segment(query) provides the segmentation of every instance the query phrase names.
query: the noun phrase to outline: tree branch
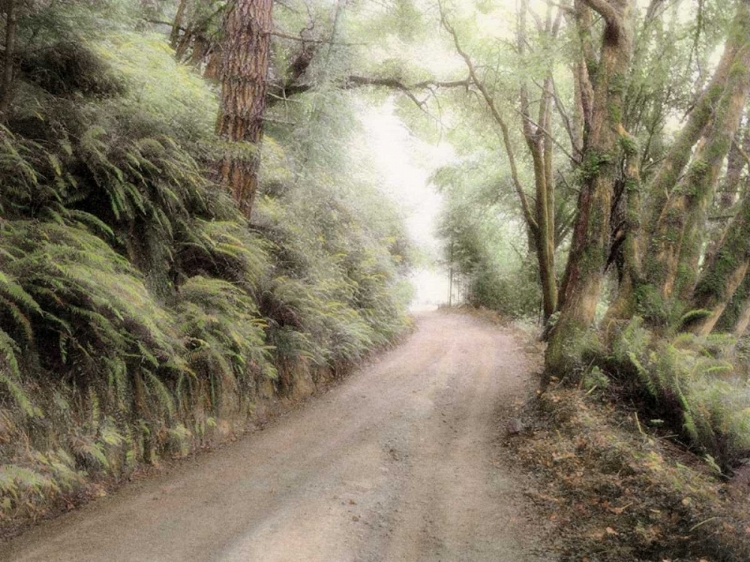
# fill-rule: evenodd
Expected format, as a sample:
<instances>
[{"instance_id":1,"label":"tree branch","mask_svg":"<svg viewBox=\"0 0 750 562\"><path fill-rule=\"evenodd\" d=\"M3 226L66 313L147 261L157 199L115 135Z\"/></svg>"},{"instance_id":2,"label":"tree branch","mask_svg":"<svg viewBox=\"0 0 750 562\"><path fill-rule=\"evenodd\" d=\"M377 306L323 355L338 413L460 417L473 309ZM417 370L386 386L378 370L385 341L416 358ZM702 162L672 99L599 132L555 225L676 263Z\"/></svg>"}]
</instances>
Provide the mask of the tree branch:
<instances>
[{"instance_id":1,"label":"tree branch","mask_svg":"<svg viewBox=\"0 0 750 562\"><path fill-rule=\"evenodd\" d=\"M398 90L400 91L415 103L420 109L424 109L424 102L418 100L409 87L408 87L396 78L374 78L358 76L349 76L344 85L344 89L349 89L356 86L380 86Z\"/></svg>"},{"instance_id":2,"label":"tree branch","mask_svg":"<svg viewBox=\"0 0 750 562\"><path fill-rule=\"evenodd\" d=\"M610 4L608 0L583 0L583 2L602 16L608 26L615 30L620 31L622 26L621 18L616 9Z\"/></svg>"},{"instance_id":3,"label":"tree branch","mask_svg":"<svg viewBox=\"0 0 750 562\"><path fill-rule=\"evenodd\" d=\"M174 26L174 22L170 22L162 20L146 18L141 18L147 23L149 23L157 25L163 25L167 26L172 27ZM177 26L178 29L182 31L186 31L186 28L185 28L181 26Z\"/></svg>"},{"instance_id":4,"label":"tree branch","mask_svg":"<svg viewBox=\"0 0 750 562\"><path fill-rule=\"evenodd\" d=\"M568 134L573 149L578 156L579 160L583 153L583 147L578 145L577 137L574 133L570 118L559 96L559 94L553 77L551 81L552 88L551 93L553 97L554 103L558 113Z\"/></svg>"},{"instance_id":5,"label":"tree branch","mask_svg":"<svg viewBox=\"0 0 750 562\"><path fill-rule=\"evenodd\" d=\"M462 48L455 29L447 22L441 1L438 0L441 24L452 37L456 50L466 64L472 82L482 95L495 121L500 127L510 167L514 186L520 201L527 224L534 230L538 229L538 224L531 211L527 197L520 182L514 153L512 147L508 126L497 108L493 99L482 81L478 78L475 65L469 56Z\"/></svg>"},{"instance_id":6,"label":"tree branch","mask_svg":"<svg viewBox=\"0 0 750 562\"><path fill-rule=\"evenodd\" d=\"M533 125L537 130L545 135L575 164L580 164L580 161L573 157L565 148L560 142L556 140L548 130L540 124L534 121L530 116L526 115L522 112L517 110L517 113L526 121L531 125Z\"/></svg>"},{"instance_id":7,"label":"tree branch","mask_svg":"<svg viewBox=\"0 0 750 562\"><path fill-rule=\"evenodd\" d=\"M469 79L447 81L433 80L427 80L408 85L396 78L388 78L368 77L356 75L351 75L343 80L339 87L343 89L353 89L359 87L383 87L399 91L405 95L419 107L422 111L429 97L424 100L419 100L413 91L429 89L434 95L434 89L463 87L468 89L473 82ZM287 101L289 97L306 92L312 89L314 85L310 83L301 83L293 82L284 84L278 83L272 83L268 85L268 95L267 106L272 106L281 101Z\"/></svg>"},{"instance_id":8,"label":"tree branch","mask_svg":"<svg viewBox=\"0 0 750 562\"><path fill-rule=\"evenodd\" d=\"M450 88L463 87L468 88L473 83L469 78L461 80L447 81L427 80L408 85L395 78L385 78L367 77L355 75L351 75L346 80L346 85L363 86L382 86L402 90L416 90L430 88Z\"/></svg>"},{"instance_id":9,"label":"tree branch","mask_svg":"<svg viewBox=\"0 0 750 562\"><path fill-rule=\"evenodd\" d=\"M740 144L741 143L737 143L736 142L735 147L738 153L740 154L747 164L750 169L750 156Z\"/></svg>"}]
</instances>

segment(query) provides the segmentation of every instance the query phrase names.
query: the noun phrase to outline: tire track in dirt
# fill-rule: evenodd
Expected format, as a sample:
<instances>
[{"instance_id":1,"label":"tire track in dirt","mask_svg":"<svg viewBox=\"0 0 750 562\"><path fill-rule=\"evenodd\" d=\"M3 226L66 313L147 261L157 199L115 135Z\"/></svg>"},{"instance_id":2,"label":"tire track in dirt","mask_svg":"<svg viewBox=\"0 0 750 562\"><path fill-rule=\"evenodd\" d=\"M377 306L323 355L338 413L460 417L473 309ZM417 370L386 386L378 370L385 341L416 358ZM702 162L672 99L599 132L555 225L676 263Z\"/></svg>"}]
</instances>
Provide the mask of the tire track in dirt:
<instances>
[{"instance_id":1,"label":"tire track in dirt","mask_svg":"<svg viewBox=\"0 0 750 562\"><path fill-rule=\"evenodd\" d=\"M155 480L139 483L75 512L44 524L0 548L0 560L55 561L390 562L541 562L555 557L543 554L541 529L521 493L523 480L498 444L498 413L510 412L513 402L523 395L529 366L511 333L466 315L427 313L417 317L418 329L405 343L322 396L270 426L214 454L202 456Z\"/></svg>"}]
</instances>

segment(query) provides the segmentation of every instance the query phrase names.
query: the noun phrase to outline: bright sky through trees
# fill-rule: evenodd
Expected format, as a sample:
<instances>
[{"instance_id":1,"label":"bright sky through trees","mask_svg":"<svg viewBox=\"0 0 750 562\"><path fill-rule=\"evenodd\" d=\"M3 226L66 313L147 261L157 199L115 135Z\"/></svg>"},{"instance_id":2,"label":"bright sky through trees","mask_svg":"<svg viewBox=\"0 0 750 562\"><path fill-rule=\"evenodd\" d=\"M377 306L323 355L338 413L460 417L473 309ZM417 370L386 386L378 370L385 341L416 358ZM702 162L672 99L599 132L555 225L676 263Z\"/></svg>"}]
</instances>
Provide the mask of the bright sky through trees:
<instances>
[{"instance_id":1,"label":"bright sky through trees","mask_svg":"<svg viewBox=\"0 0 750 562\"><path fill-rule=\"evenodd\" d=\"M416 292L415 305L427 303L441 303L448 299L448 277L445 268L436 263L440 253L440 244L435 233L437 218L442 205L442 198L428 180L438 167L449 163L456 158L453 147L445 141L436 144L430 144L412 135L401 119L396 115L393 100L389 99L385 104L365 108L360 116L365 128L367 149L372 151L379 171L384 181L381 188L404 212L410 237L427 254L428 262L420 265L412 274Z\"/></svg>"}]
</instances>

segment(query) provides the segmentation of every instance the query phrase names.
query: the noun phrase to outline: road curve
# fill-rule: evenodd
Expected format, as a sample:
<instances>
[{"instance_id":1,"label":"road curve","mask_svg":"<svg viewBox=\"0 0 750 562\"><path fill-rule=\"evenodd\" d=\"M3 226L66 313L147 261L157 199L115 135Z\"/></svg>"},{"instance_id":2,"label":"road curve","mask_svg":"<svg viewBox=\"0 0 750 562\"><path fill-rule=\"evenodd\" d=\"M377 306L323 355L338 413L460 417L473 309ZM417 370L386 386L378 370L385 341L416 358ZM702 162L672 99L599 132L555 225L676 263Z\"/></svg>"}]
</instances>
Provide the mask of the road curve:
<instances>
[{"instance_id":1,"label":"road curve","mask_svg":"<svg viewBox=\"0 0 750 562\"><path fill-rule=\"evenodd\" d=\"M519 476L499 444L502 416L522 394L529 368L518 342L508 332L468 316L435 312L418 315L417 330L402 346L382 356L374 365L353 374L342 384L271 425L215 453L186 462L166 476L130 485L116 494L40 526L9 543L0 544L0 560L74 562L96 561L117 562L237 562L540 562L555 559L540 548L539 528L520 492Z\"/></svg>"}]
</instances>

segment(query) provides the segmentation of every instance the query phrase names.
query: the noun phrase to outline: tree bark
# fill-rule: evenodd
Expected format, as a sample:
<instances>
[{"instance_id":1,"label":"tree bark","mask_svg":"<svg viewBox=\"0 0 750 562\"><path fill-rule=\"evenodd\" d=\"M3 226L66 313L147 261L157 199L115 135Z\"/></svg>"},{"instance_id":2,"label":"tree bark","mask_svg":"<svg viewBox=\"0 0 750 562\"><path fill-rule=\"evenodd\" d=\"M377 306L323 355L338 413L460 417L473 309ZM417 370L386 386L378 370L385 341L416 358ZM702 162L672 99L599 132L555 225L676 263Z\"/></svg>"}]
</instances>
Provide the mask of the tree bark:
<instances>
[{"instance_id":1,"label":"tree bark","mask_svg":"<svg viewBox=\"0 0 750 562\"><path fill-rule=\"evenodd\" d=\"M718 200L718 206L720 210L728 210L736 203L741 192L742 174L748 162L746 156L750 148L750 127L746 126L733 140L727 160L727 170L722 185Z\"/></svg>"},{"instance_id":2,"label":"tree bark","mask_svg":"<svg viewBox=\"0 0 750 562\"><path fill-rule=\"evenodd\" d=\"M693 148L703 135L715 112L716 106L724 93L732 65L742 42L742 21L740 17L747 9L746 2L741 2L733 26L734 32L730 34L721 59L709 85L698 99L690 114L687 122L678 135L654 177L649 183L646 204L646 208L651 210L642 234L644 244L652 238L663 210L667 203L670 194L677 184L692 155Z\"/></svg>"},{"instance_id":3,"label":"tree bark","mask_svg":"<svg viewBox=\"0 0 750 562\"><path fill-rule=\"evenodd\" d=\"M706 310L706 315L692 322L688 328L697 335L708 335L713 329L737 290L744 280L750 265L750 197L746 196L741 203L740 210L731 222L712 260L707 264L695 289L692 305L693 309Z\"/></svg>"},{"instance_id":4,"label":"tree bark","mask_svg":"<svg viewBox=\"0 0 750 562\"><path fill-rule=\"evenodd\" d=\"M14 62L16 46L16 29L17 23L16 4L16 0L6 0L6 23L4 65L0 95L0 117L3 121L7 120L9 110L12 99L13 82L14 74Z\"/></svg>"},{"instance_id":5,"label":"tree bark","mask_svg":"<svg viewBox=\"0 0 750 562\"><path fill-rule=\"evenodd\" d=\"M263 115L265 108L271 32L273 0L239 0L226 15L224 25L224 42L222 53L221 86L221 107L217 127L217 135L228 144L224 155L219 164L219 174L222 181L231 191L242 213L250 217L258 185L258 174L260 163L260 146L263 130Z\"/></svg>"},{"instance_id":6,"label":"tree bark","mask_svg":"<svg viewBox=\"0 0 750 562\"><path fill-rule=\"evenodd\" d=\"M739 312L732 328L732 332L735 337L740 338L745 335L750 324L750 280L747 275L743 286L739 292L743 294L744 298L741 305Z\"/></svg>"},{"instance_id":7,"label":"tree bark","mask_svg":"<svg viewBox=\"0 0 750 562\"><path fill-rule=\"evenodd\" d=\"M585 0L586 6L579 5L579 10L595 9L605 21L600 58L596 66L593 104L587 129L582 170L583 179L578 202L579 212L574 230L566 277L565 292L559 318L551 334L546 353L545 384L549 382L551 376L568 373L580 366L583 351L580 340L593 323L609 249L610 229L610 212L619 158L622 125L621 120L624 94L626 89L625 78L628 72L631 54L631 35L627 25L631 8L631 0ZM578 21L586 21L587 17L583 14L578 17Z\"/></svg>"},{"instance_id":8,"label":"tree bark","mask_svg":"<svg viewBox=\"0 0 750 562\"><path fill-rule=\"evenodd\" d=\"M555 211L553 165L553 148L550 136L544 132L550 130L553 97L551 76L547 76L543 84L537 119L538 125L534 125L531 118L527 82L523 81L520 88L520 102L523 121L522 127L525 141L532 158L535 186L535 226L533 230L543 298L543 311L545 324L557 308L557 281L555 273ZM518 40L519 55L525 55L527 42L526 31L526 17L528 6L525 0L520 5ZM554 37L560 18L553 27L549 21L547 32Z\"/></svg>"},{"instance_id":9,"label":"tree bark","mask_svg":"<svg viewBox=\"0 0 750 562\"><path fill-rule=\"evenodd\" d=\"M736 137L733 141L727 159L727 170L716 197L712 212L716 217L709 226L709 241L706 248L704 262L711 263L724 237L733 214L732 209L738 201L738 196L741 201L747 196L746 189L747 182L743 180L742 173L747 163L746 156L750 146L750 128L746 127L743 134Z\"/></svg>"},{"instance_id":10,"label":"tree bark","mask_svg":"<svg viewBox=\"0 0 750 562\"><path fill-rule=\"evenodd\" d=\"M635 293L642 280L643 247L641 238L642 224L641 217L642 205L640 167L641 162L637 140L622 130L622 137L625 161L623 167L622 192L621 196L624 200L624 216L622 220L621 233L616 234L622 236L622 251L619 282L615 299L607 311L605 318L605 325L614 320L631 318L635 311ZM618 244L616 239L613 244Z\"/></svg>"},{"instance_id":11,"label":"tree bark","mask_svg":"<svg viewBox=\"0 0 750 562\"><path fill-rule=\"evenodd\" d=\"M208 41L202 33L194 34L192 52L190 57L189 64L197 68L202 62L210 46Z\"/></svg>"},{"instance_id":12,"label":"tree bark","mask_svg":"<svg viewBox=\"0 0 750 562\"><path fill-rule=\"evenodd\" d=\"M703 140L699 146L687 172L672 190L650 237L651 241L646 274L648 281L666 303L674 297L682 299L690 298L696 280L707 207L715 192L720 172L738 127L750 87L750 0L743 0L739 5L728 41L727 52L735 51L735 55L729 66L725 88Z\"/></svg>"},{"instance_id":13,"label":"tree bark","mask_svg":"<svg viewBox=\"0 0 750 562\"><path fill-rule=\"evenodd\" d=\"M211 50L208 54L206 64L203 73L203 78L209 81L214 82L218 81L221 70L222 55L218 45L214 45Z\"/></svg>"},{"instance_id":14,"label":"tree bark","mask_svg":"<svg viewBox=\"0 0 750 562\"><path fill-rule=\"evenodd\" d=\"M187 5L187 0L180 0L176 14L173 22L172 29L170 35L170 44L174 50L176 49L179 43L179 37L182 24Z\"/></svg>"}]
</instances>

